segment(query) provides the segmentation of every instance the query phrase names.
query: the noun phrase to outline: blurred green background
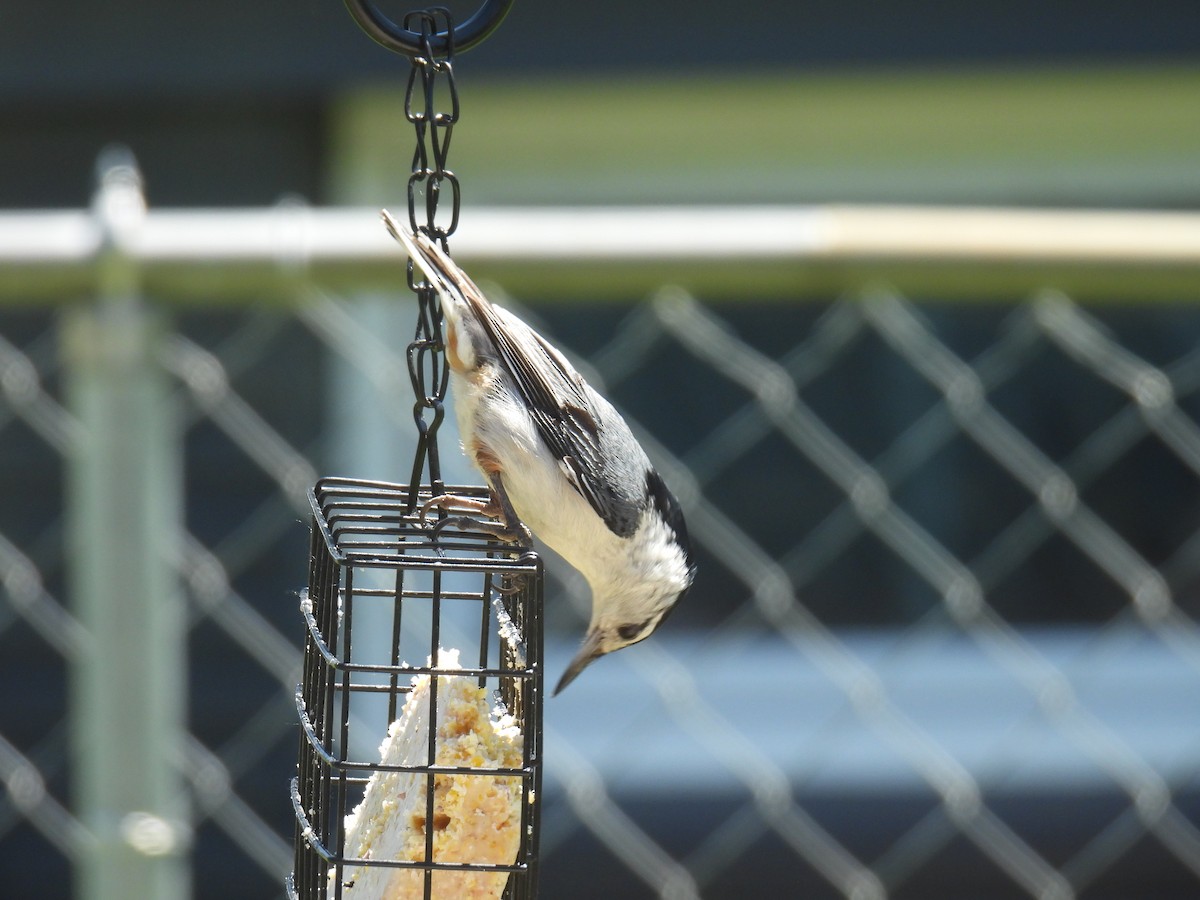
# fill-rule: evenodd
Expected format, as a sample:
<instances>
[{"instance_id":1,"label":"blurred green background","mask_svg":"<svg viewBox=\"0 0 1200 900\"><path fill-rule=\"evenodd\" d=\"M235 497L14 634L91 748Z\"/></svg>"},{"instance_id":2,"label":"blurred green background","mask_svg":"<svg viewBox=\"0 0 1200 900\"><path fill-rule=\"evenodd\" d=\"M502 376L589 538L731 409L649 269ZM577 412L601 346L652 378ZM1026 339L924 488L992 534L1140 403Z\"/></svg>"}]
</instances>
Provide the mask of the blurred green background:
<instances>
[{"instance_id":1,"label":"blurred green background","mask_svg":"<svg viewBox=\"0 0 1200 900\"><path fill-rule=\"evenodd\" d=\"M655 71L543 79L491 78L473 73L463 59L463 122L451 152L472 203L642 203L919 202L988 204L1196 206L1200 199L1200 118L1193 113L1200 93L1200 67L1181 64L912 67L878 66L855 70ZM376 90L350 96L337 112L358 147L337 146L350 160L379 169L404 158L410 135L396 128L394 91Z\"/></svg>"},{"instance_id":2,"label":"blurred green background","mask_svg":"<svg viewBox=\"0 0 1200 900\"><path fill-rule=\"evenodd\" d=\"M1200 92L1200 11L1191 3L981 2L953 8L934 2L750 3L733 10L714 2L556 4L545 0L520 0L491 40L458 58L464 114L450 153L468 204L896 201L1189 208L1200 201L1200 123L1194 108ZM412 143L399 103L408 64L363 36L337 0L243 4L222 0L187 10L172 4L118 0L101 6L76 2L0 11L0 207L75 205L89 189L95 151L109 140L136 146L153 205L257 205L294 192L317 202L395 203L402 196ZM389 0L379 8L399 18L409 7ZM449 4L461 16L474 11L473 1Z\"/></svg>"}]
</instances>

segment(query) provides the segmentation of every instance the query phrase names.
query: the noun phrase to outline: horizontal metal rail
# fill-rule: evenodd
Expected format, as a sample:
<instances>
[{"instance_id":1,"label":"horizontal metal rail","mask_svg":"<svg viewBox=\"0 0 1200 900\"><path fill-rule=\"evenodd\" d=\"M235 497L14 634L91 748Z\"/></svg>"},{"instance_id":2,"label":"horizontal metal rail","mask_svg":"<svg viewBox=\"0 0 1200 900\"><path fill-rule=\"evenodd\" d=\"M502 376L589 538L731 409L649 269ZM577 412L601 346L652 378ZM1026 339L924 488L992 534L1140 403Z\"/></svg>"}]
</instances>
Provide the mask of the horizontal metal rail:
<instances>
[{"instance_id":1,"label":"horizontal metal rail","mask_svg":"<svg viewBox=\"0 0 1200 900\"><path fill-rule=\"evenodd\" d=\"M585 294L661 286L665 278L718 296L750 291L792 296L856 285L875 277L912 289L951 290L960 296L1025 291L1051 283L1085 297L1166 297L1200 287L1200 213L881 206L703 207L475 208L454 241L455 255L482 276L501 278L510 289L537 296L585 281L593 285ZM164 300L283 297L293 294L298 280L338 286L395 285L402 253L380 225L378 211L370 208L318 208L287 203L273 208L152 210L115 245L106 242L104 226L89 210L0 212L0 302L59 300L94 288L102 261L115 255L137 269L149 295Z\"/></svg>"}]
</instances>

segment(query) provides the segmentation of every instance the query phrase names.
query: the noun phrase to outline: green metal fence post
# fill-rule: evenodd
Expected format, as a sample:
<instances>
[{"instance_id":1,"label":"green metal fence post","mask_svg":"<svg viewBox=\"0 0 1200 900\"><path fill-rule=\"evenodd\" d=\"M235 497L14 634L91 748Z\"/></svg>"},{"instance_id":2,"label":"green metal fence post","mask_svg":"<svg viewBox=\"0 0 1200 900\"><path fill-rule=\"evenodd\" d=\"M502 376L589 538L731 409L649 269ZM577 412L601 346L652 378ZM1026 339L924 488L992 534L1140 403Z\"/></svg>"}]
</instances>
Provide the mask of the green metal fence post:
<instances>
[{"instance_id":1,"label":"green metal fence post","mask_svg":"<svg viewBox=\"0 0 1200 900\"><path fill-rule=\"evenodd\" d=\"M138 298L138 270L124 251L144 212L139 177L131 159L107 159L94 210L104 234L97 300L65 313L62 334L67 398L82 426L83 440L68 464L68 558L74 611L92 637L72 674L71 729L77 812L96 838L81 860L75 881L78 900L181 900L189 895L187 805L178 761L185 727L185 630L182 598L173 560L179 541L182 503L178 432L170 404L170 386L155 356L164 318Z\"/></svg>"}]
</instances>

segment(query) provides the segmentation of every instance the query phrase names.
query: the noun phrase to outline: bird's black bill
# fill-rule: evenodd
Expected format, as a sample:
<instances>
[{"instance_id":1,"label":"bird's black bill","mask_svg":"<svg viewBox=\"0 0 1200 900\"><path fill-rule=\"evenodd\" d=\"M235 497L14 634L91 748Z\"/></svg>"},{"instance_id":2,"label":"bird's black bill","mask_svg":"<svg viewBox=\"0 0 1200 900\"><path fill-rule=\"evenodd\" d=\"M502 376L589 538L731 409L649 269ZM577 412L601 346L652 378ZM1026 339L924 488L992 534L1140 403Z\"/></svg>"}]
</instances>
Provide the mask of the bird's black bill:
<instances>
[{"instance_id":1,"label":"bird's black bill","mask_svg":"<svg viewBox=\"0 0 1200 900\"><path fill-rule=\"evenodd\" d=\"M599 632L589 632L582 646L565 671L554 691L555 696L562 692L588 665L602 654L600 647L600 637Z\"/></svg>"}]
</instances>

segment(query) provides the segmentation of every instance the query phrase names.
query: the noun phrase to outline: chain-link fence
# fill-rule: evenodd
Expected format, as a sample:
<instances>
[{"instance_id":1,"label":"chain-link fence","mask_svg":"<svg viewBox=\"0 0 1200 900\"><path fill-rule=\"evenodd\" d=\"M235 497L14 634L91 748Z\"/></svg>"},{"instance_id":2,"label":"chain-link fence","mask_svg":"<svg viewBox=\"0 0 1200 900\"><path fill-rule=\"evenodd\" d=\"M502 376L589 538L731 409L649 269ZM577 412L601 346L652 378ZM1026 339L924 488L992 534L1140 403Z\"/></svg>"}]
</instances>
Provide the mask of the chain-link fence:
<instances>
[{"instance_id":1,"label":"chain-link fence","mask_svg":"<svg viewBox=\"0 0 1200 900\"><path fill-rule=\"evenodd\" d=\"M1000 243L972 243L970 221L912 252L964 288L964 302L931 301L878 284L802 303L779 299L664 287L629 304L580 298L521 310L576 358L627 414L683 505L700 557L700 577L685 606L654 639L600 662L547 707L541 894L548 897L891 896L1190 897L1200 890L1200 419L1200 312L1194 237L1167 263L1141 258L1148 279L1174 278L1182 304L1144 303L1126 269L1127 302L1083 306L1047 276L1044 290L990 303L971 273L1007 266L1035 279L1046 258L1022 261ZM23 282L20 264L0 273L9 307L0 320L0 639L4 684L0 718L0 864L6 897L64 897L105 854L178 860L194 897L279 897L292 860L288 782L294 770L300 629L297 594L306 573L306 491L320 473L403 480L410 464L412 395L402 354L412 329L398 251L311 236L305 221L266 211L256 222L267 239L270 280L243 270L256 251L212 250L238 243L239 218L179 213L133 243L79 229L88 217L8 221L43 274ZM167 795L160 810L126 809L116 822L87 817L88 792L141 773L138 725L122 732L123 709L160 681L179 732L167 735ZM140 529L170 576L162 597L149 596L136 571L113 576L119 609L178 608L180 621L108 630L102 649L79 570L102 579L124 532ZM638 268L656 260L607 212L554 233L548 257ZM131 336L150 398L143 409L107 406L88 393L92 342ZM582 630L587 591L573 572L553 565L547 595L549 676L557 678ZM812 260L794 259L778 222L723 253L692 247L704 267L762 265L804 281ZM1066 256L1095 279L1112 251L1140 256L1145 230L1105 227ZM110 484L111 497L142 497L132 516L74 508L123 464L146 485ZM133 679L97 723L96 657L130 664L104 677ZM149 473L119 440L146 434L176 455ZM90 736L107 733L117 755L87 776ZM914 241L880 213L875 249ZM109 470L96 463L98 430L115 443ZM189 267L186 277L151 271L157 264ZM394 292L379 294L380 272L393 272ZM177 635L165 658L147 644ZM205 308L178 305L178 294L209 301Z\"/></svg>"}]
</instances>

